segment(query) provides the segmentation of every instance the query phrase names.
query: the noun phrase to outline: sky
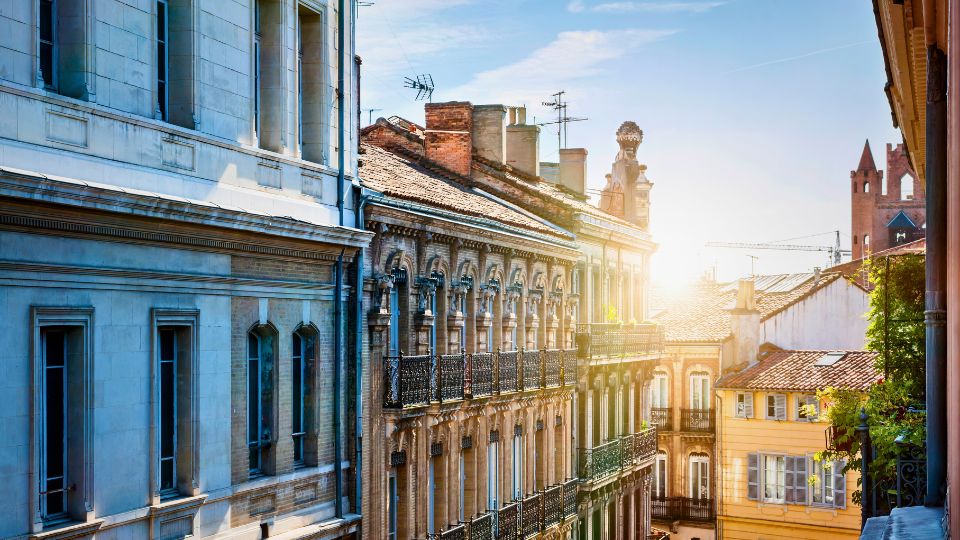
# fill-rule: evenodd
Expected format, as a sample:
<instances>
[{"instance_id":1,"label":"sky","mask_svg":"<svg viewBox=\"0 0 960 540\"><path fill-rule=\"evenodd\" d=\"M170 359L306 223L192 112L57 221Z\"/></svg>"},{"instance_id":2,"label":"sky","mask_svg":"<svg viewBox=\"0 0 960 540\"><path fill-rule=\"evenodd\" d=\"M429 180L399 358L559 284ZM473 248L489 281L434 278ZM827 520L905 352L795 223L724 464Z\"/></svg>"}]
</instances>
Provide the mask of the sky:
<instances>
[{"instance_id":1,"label":"sky","mask_svg":"<svg viewBox=\"0 0 960 540\"><path fill-rule=\"evenodd\" d=\"M870 140L878 167L885 164L885 144L903 141L893 124L884 92L885 72L871 3L861 0L658 0L636 1L584 0L377 0L358 11L357 52L363 58L362 91L363 124L371 117L398 115L423 123L423 105L403 83L404 77L430 73L437 86L432 100L525 105L537 122L549 121L552 111L540 104L560 89L566 91L569 115L589 119L569 125L567 146L588 148L588 189L600 190L617 151L615 131L624 120L636 121L645 134L637 155L654 185L651 195L651 233L659 246L652 262L652 282L666 286L694 281L708 271L724 281L746 275L809 271L828 264L826 252L716 249L703 247L707 241L768 242L799 238L789 243L826 246L834 243L834 230L840 230L842 248L850 249L850 171L857 166L865 138ZM554 126L544 126L541 138L541 161L556 161L558 148Z\"/></svg>"}]
</instances>

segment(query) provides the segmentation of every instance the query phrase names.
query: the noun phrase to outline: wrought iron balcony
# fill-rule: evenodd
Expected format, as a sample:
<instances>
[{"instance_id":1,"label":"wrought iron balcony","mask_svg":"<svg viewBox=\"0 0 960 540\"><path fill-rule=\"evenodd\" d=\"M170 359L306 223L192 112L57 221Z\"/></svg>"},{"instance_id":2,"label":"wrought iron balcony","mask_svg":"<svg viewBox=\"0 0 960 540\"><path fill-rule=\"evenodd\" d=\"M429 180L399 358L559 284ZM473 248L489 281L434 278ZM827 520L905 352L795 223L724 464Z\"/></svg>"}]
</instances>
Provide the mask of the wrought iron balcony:
<instances>
[{"instance_id":1,"label":"wrought iron balcony","mask_svg":"<svg viewBox=\"0 0 960 540\"><path fill-rule=\"evenodd\" d=\"M469 366L470 378L470 393L471 397L484 397L492 394L494 387L494 357L493 353L475 353L471 355Z\"/></svg>"},{"instance_id":2,"label":"wrought iron balcony","mask_svg":"<svg viewBox=\"0 0 960 540\"><path fill-rule=\"evenodd\" d=\"M526 391L538 389L543 387L542 375L540 357L540 352L535 350L531 351L525 350L521 352L522 370L522 389Z\"/></svg>"},{"instance_id":3,"label":"wrought iron balcony","mask_svg":"<svg viewBox=\"0 0 960 540\"><path fill-rule=\"evenodd\" d=\"M497 389L498 393L504 393L515 392L520 390L518 372L520 351L503 351L498 354L498 382Z\"/></svg>"},{"instance_id":4,"label":"wrought iron balcony","mask_svg":"<svg viewBox=\"0 0 960 540\"><path fill-rule=\"evenodd\" d=\"M569 480L562 485L562 502L563 506L562 510L564 518L577 515L577 490L578 480L575 478Z\"/></svg>"},{"instance_id":5,"label":"wrought iron balcony","mask_svg":"<svg viewBox=\"0 0 960 540\"><path fill-rule=\"evenodd\" d=\"M650 409L650 414L651 424L657 426L661 432L669 431L673 431L672 418L673 417L671 408L667 407L654 407Z\"/></svg>"},{"instance_id":6,"label":"wrought iron balcony","mask_svg":"<svg viewBox=\"0 0 960 540\"><path fill-rule=\"evenodd\" d=\"M519 537L520 515L520 502L518 501L504 506L496 512L495 529L497 540L515 540Z\"/></svg>"},{"instance_id":7,"label":"wrought iron balcony","mask_svg":"<svg viewBox=\"0 0 960 540\"><path fill-rule=\"evenodd\" d=\"M657 354L663 351L663 331L659 325L647 324L591 323L593 324L578 324L576 340L579 358L604 357L616 357Z\"/></svg>"},{"instance_id":8,"label":"wrought iron balcony","mask_svg":"<svg viewBox=\"0 0 960 540\"><path fill-rule=\"evenodd\" d=\"M559 349L550 349L544 351L544 374L543 378L546 387L558 387L561 383L561 374L563 363L563 351Z\"/></svg>"},{"instance_id":9,"label":"wrought iron balcony","mask_svg":"<svg viewBox=\"0 0 960 540\"><path fill-rule=\"evenodd\" d=\"M543 520L542 493L536 492L522 499L520 509L521 513L520 528L521 538L529 538L539 533L543 527Z\"/></svg>"},{"instance_id":10,"label":"wrought iron balcony","mask_svg":"<svg viewBox=\"0 0 960 540\"><path fill-rule=\"evenodd\" d=\"M689 432L715 432L715 414L713 409L682 409L681 413L682 419L682 430Z\"/></svg>"},{"instance_id":11,"label":"wrought iron balcony","mask_svg":"<svg viewBox=\"0 0 960 540\"><path fill-rule=\"evenodd\" d=\"M679 520L701 522L713 522L715 518L714 505L713 499L703 498L675 497L659 497L655 495L651 500L651 511L653 519L661 521L672 521Z\"/></svg>"},{"instance_id":12,"label":"wrought iron balcony","mask_svg":"<svg viewBox=\"0 0 960 540\"><path fill-rule=\"evenodd\" d=\"M596 481L653 458L657 448L656 428L652 427L636 433L631 434L608 441L596 447L588 449L582 448L578 449L579 477L590 481Z\"/></svg>"},{"instance_id":13,"label":"wrought iron balcony","mask_svg":"<svg viewBox=\"0 0 960 540\"><path fill-rule=\"evenodd\" d=\"M543 491L543 527L546 528L558 523L563 519L563 484L558 484Z\"/></svg>"},{"instance_id":14,"label":"wrought iron balcony","mask_svg":"<svg viewBox=\"0 0 960 540\"><path fill-rule=\"evenodd\" d=\"M575 386L577 383L578 371L578 367L576 349L567 349L562 351L563 365L563 382L564 386Z\"/></svg>"},{"instance_id":15,"label":"wrought iron balcony","mask_svg":"<svg viewBox=\"0 0 960 540\"><path fill-rule=\"evenodd\" d=\"M384 407L403 407L429 404L431 391L432 358L428 355L414 356L401 356L387 357L385 361L385 379L384 384L385 390Z\"/></svg>"},{"instance_id":16,"label":"wrought iron balcony","mask_svg":"<svg viewBox=\"0 0 960 540\"><path fill-rule=\"evenodd\" d=\"M490 540L492 536L494 520L493 519L493 513L488 512L477 516L470 520L467 530L467 536L468 540Z\"/></svg>"},{"instance_id":17,"label":"wrought iron balcony","mask_svg":"<svg viewBox=\"0 0 960 540\"><path fill-rule=\"evenodd\" d=\"M440 540L466 540L467 528L467 524L462 523L443 531L436 536Z\"/></svg>"},{"instance_id":18,"label":"wrought iron balcony","mask_svg":"<svg viewBox=\"0 0 960 540\"><path fill-rule=\"evenodd\" d=\"M441 402L456 400L462 400L464 397L464 374L466 362L466 355L462 353L451 355L440 355L436 357L436 364L437 372L434 379L438 381L437 388L437 400Z\"/></svg>"}]
</instances>

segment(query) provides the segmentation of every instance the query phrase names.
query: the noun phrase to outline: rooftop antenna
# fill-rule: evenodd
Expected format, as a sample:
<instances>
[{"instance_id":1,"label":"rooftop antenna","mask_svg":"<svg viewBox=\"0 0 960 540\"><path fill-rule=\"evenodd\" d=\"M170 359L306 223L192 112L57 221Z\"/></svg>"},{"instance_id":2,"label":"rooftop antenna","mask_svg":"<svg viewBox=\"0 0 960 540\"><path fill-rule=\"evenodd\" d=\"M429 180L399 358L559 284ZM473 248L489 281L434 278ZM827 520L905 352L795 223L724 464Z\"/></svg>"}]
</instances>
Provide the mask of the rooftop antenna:
<instances>
[{"instance_id":1,"label":"rooftop antenna","mask_svg":"<svg viewBox=\"0 0 960 540\"><path fill-rule=\"evenodd\" d=\"M375 0L357 0L356 3L358 7L371 7L375 5Z\"/></svg>"},{"instance_id":2,"label":"rooftop antenna","mask_svg":"<svg viewBox=\"0 0 960 540\"><path fill-rule=\"evenodd\" d=\"M368 125L372 125L373 124L372 117L373 112L377 111L381 111L384 109L378 108L371 108L367 109L362 110L368 112Z\"/></svg>"},{"instance_id":3,"label":"rooftop antenna","mask_svg":"<svg viewBox=\"0 0 960 540\"><path fill-rule=\"evenodd\" d=\"M432 94L435 88L431 74L422 74L421 75L417 75L415 79L410 77L405 77L404 87L411 88L417 90L417 94L415 98L416 101L425 100L432 102Z\"/></svg>"},{"instance_id":4,"label":"rooftop antenna","mask_svg":"<svg viewBox=\"0 0 960 540\"><path fill-rule=\"evenodd\" d=\"M755 268L755 264L756 262L759 258L759 256L755 256L750 254L746 254L746 257L750 258L751 262L751 277L757 276L756 275Z\"/></svg>"},{"instance_id":5,"label":"rooftop antenna","mask_svg":"<svg viewBox=\"0 0 960 540\"><path fill-rule=\"evenodd\" d=\"M550 96L554 99L550 102L542 102L543 106L549 107L557 111L557 120L555 121L540 123L536 125L557 125L558 150L566 147L567 139L567 124L570 122L575 122L588 120L588 118L582 117L571 117L567 115L567 110L568 104L563 98L565 91L562 90Z\"/></svg>"}]
</instances>

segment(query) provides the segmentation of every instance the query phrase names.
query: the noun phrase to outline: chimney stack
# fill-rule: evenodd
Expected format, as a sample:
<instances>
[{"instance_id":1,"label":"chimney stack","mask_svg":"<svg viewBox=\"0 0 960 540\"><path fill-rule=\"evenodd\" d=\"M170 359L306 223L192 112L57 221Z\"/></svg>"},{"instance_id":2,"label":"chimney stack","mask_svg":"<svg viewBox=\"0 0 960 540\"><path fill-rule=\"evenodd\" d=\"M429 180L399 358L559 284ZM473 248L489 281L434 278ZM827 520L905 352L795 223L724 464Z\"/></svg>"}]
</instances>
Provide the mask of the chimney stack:
<instances>
[{"instance_id":1,"label":"chimney stack","mask_svg":"<svg viewBox=\"0 0 960 540\"><path fill-rule=\"evenodd\" d=\"M731 322L731 333L733 337L733 347L732 354L726 354L720 370L724 371L744 365L750 365L756 362L759 354L760 324L760 312L756 309L755 296L755 282L751 279L741 279L738 283L737 295L734 307L730 310Z\"/></svg>"},{"instance_id":2,"label":"chimney stack","mask_svg":"<svg viewBox=\"0 0 960 540\"><path fill-rule=\"evenodd\" d=\"M585 185L587 177L587 150L583 148L564 148L559 151L560 184L572 192L580 196L585 196Z\"/></svg>"},{"instance_id":3,"label":"chimney stack","mask_svg":"<svg viewBox=\"0 0 960 540\"><path fill-rule=\"evenodd\" d=\"M539 136L540 130L539 126L526 124L526 107L514 107L509 110L510 123L506 128L506 153L507 163L517 169L530 175L539 176Z\"/></svg>"},{"instance_id":4,"label":"chimney stack","mask_svg":"<svg viewBox=\"0 0 960 540\"><path fill-rule=\"evenodd\" d=\"M473 126L472 131L473 145L479 155L492 161L502 164L506 163L506 128L507 108L503 105L478 105L473 107Z\"/></svg>"},{"instance_id":5,"label":"chimney stack","mask_svg":"<svg viewBox=\"0 0 960 540\"><path fill-rule=\"evenodd\" d=\"M464 176L470 176L472 163L473 106L468 102L448 102L444 103L429 103L425 105L425 154L428 159Z\"/></svg>"}]
</instances>

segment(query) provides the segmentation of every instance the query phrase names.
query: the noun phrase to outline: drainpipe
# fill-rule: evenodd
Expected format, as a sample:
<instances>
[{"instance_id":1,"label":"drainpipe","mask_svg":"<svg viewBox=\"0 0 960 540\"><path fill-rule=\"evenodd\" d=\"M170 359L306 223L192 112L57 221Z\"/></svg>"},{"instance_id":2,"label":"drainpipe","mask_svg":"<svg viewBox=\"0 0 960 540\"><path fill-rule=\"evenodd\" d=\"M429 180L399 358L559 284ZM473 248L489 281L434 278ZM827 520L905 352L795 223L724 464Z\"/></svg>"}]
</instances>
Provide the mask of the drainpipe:
<instances>
[{"instance_id":1,"label":"drainpipe","mask_svg":"<svg viewBox=\"0 0 960 540\"><path fill-rule=\"evenodd\" d=\"M942 506L946 487L947 442L946 391L947 368L946 363L946 220L947 113L946 102L946 56L934 43L928 47L927 62L926 140L926 208L927 228L925 315L926 337L926 364L927 490L924 503L928 506Z\"/></svg>"},{"instance_id":2,"label":"drainpipe","mask_svg":"<svg viewBox=\"0 0 960 540\"><path fill-rule=\"evenodd\" d=\"M341 424L342 397L341 392L343 361L342 351L343 337L342 321L343 317L342 295L343 279L343 249L337 259L335 270L334 309L334 350L335 358L333 387L334 391L333 410L335 493L335 517L343 518L343 507L342 500L343 490ZM337 95L338 117L338 164L337 187L337 203L339 226L344 227L345 140L346 136L344 121L345 65L344 51L345 37L345 0L338 0L338 72Z\"/></svg>"},{"instance_id":3,"label":"drainpipe","mask_svg":"<svg viewBox=\"0 0 960 540\"><path fill-rule=\"evenodd\" d=\"M363 433L363 365L362 361L364 317L363 303L364 261L364 250L360 250L356 256L355 265L355 292L354 297L355 335L355 397L356 401L355 452L355 464L356 469L355 480L355 505L357 514L362 514L362 455ZM362 194L363 189L357 186L354 191L355 203L356 229L361 229L365 227L363 210L369 200L368 196Z\"/></svg>"}]
</instances>

